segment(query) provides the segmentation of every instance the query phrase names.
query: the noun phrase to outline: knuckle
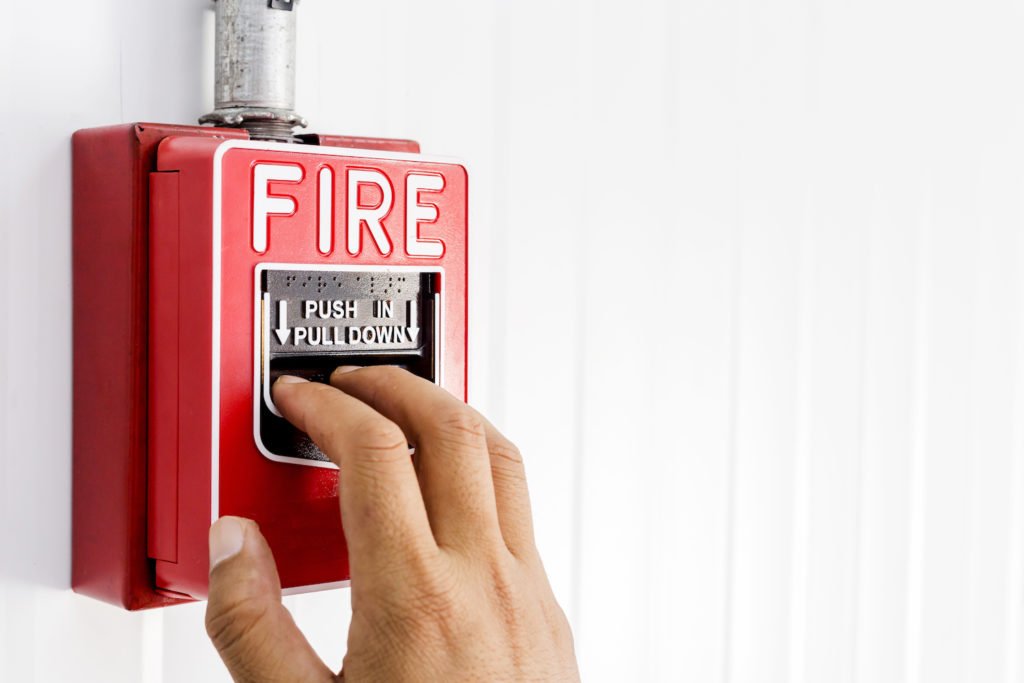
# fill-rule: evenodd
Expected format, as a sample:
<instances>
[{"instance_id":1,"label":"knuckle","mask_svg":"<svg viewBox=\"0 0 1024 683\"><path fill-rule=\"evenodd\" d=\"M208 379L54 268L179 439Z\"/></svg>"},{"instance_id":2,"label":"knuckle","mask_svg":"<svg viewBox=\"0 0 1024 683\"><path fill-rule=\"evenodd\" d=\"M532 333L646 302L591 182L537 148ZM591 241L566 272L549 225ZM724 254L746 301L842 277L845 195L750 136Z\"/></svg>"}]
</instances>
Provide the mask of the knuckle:
<instances>
[{"instance_id":1,"label":"knuckle","mask_svg":"<svg viewBox=\"0 0 1024 683\"><path fill-rule=\"evenodd\" d=\"M385 419L366 419L350 428L347 437L358 452L367 459L377 461L387 461L407 457L408 451L408 442L402 431L393 423Z\"/></svg>"},{"instance_id":2,"label":"knuckle","mask_svg":"<svg viewBox=\"0 0 1024 683\"><path fill-rule=\"evenodd\" d=\"M490 445L489 450L492 474L496 484L517 489L524 487L526 483L526 472L522 456L518 448L510 442L501 442Z\"/></svg>"},{"instance_id":3,"label":"knuckle","mask_svg":"<svg viewBox=\"0 0 1024 683\"><path fill-rule=\"evenodd\" d=\"M495 460L508 466L512 470L517 470L521 471L524 461L520 449L513 443L506 441L501 441L490 446L489 451Z\"/></svg>"},{"instance_id":4,"label":"knuckle","mask_svg":"<svg viewBox=\"0 0 1024 683\"><path fill-rule=\"evenodd\" d=\"M486 435L484 422L480 417L467 408L461 406L446 411L439 416L436 425L438 436L444 441L453 445L477 447L485 443Z\"/></svg>"}]
</instances>

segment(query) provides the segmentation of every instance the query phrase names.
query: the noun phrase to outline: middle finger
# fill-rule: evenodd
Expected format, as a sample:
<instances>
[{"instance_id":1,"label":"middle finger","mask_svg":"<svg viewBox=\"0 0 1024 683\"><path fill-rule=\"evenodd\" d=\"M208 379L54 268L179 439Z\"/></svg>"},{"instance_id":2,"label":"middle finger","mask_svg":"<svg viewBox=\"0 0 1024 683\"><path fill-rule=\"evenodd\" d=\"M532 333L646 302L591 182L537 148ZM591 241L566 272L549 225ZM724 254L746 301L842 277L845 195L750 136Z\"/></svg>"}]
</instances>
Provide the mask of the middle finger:
<instances>
[{"instance_id":1,"label":"middle finger","mask_svg":"<svg viewBox=\"0 0 1024 683\"><path fill-rule=\"evenodd\" d=\"M427 512L438 546L479 547L482 538L504 547L500 531L486 438L486 425L474 411L445 390L426 380L398 368L381 366L355 369L341 368L333 373L330 381L335 387L365 402L400 427L416 448L416 464Z\"/></svg>"}]
</instances>

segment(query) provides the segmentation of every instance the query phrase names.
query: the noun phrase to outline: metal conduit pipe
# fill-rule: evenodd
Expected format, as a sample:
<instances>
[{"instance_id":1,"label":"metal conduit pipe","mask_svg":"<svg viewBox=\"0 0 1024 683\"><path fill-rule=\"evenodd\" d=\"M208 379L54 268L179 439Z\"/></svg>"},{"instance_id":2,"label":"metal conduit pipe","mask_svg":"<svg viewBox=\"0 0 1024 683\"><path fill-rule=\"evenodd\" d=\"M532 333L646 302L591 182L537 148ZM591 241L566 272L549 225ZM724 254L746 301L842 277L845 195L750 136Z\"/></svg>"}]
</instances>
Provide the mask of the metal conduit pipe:
<instances>
[{"instance_id":1,"label":"metal conduit pipe","mask_svg":"<svg viewBox=\"0 0 1024 683\"><path fill-rule=\"evenodd\" d=\"M253 139L294 142L293 128L307 126L307 121L295 111L295 73L297 0L214 0L216 4L215 91L215 110L199 119L199 123L247 129Z\"/></svg>"}]
</instances>

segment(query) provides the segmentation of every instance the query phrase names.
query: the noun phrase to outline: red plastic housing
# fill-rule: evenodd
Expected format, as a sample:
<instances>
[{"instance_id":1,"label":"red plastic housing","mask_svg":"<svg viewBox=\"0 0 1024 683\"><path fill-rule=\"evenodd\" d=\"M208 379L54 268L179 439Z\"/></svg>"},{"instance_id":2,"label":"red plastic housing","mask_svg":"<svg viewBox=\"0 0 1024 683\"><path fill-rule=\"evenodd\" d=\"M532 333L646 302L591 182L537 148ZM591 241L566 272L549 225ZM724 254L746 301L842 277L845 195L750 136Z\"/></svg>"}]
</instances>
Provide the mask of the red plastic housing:
<instances>
[{"instance_id":1,"label":"red plastic housing","mask_svg":"<svg viewBox=\"0 0 1024 683\"><path fill-rule=\"evenodd\" d=\"M412 266L440 270L444 297L443 375L445 388L464 399L466 390L467 216L467 174L460 164L420 156L415 142L307 135L305 146L249 142L238 131L142 124L81 131L74 136L74 272L75 329L73 589L132 610L206 597L207 532L212 519L229 514L256 519L272 547L285 589L310 590L348 579L348 561L338 513L337 470L276 462L264 457L254 442L254 276L260 263L374 267ZM392 209L381 219L394 247L385 256L365 234L358 254L347 250L346 176L350 169L372 170L388 178L393 195ZM405 178L413 173L441 175L444 189L428 196L440 216L413 228L445 244L442 256L433 259L404 251ZM256 250L254 207L255 168L267 164L301 169L300 180L268 182L264 195L290 200L293 211L267 214L265 250ZM325 205L317 179L323 168L331 169L333 202ZM333 231L332 247L324 254L317 230L327 216Z\"/></svg>"}]
</instances>

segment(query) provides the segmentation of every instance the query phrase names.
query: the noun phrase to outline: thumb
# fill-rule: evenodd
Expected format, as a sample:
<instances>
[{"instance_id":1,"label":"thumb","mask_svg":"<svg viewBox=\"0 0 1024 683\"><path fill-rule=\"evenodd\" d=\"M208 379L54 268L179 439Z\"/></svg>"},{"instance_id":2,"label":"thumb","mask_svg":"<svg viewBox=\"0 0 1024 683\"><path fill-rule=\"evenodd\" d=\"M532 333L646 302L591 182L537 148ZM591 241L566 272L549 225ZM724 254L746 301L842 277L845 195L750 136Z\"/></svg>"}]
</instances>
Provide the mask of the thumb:
<instances>
[{"instance_id":1,"label":"thumb","mask_svg":"<svg viewBox=\"0 0 1024 683\"><path fill-rule=\"evenodd\" d=\"M206 614L207 632L234 680L246 683L277 681L336 681L335 676L317 656L281 602L281 585L271 551L255 523L239 517L223 517L212 525L209 536L210 559L209 596Z\"/></svg>"}]
</instances>

